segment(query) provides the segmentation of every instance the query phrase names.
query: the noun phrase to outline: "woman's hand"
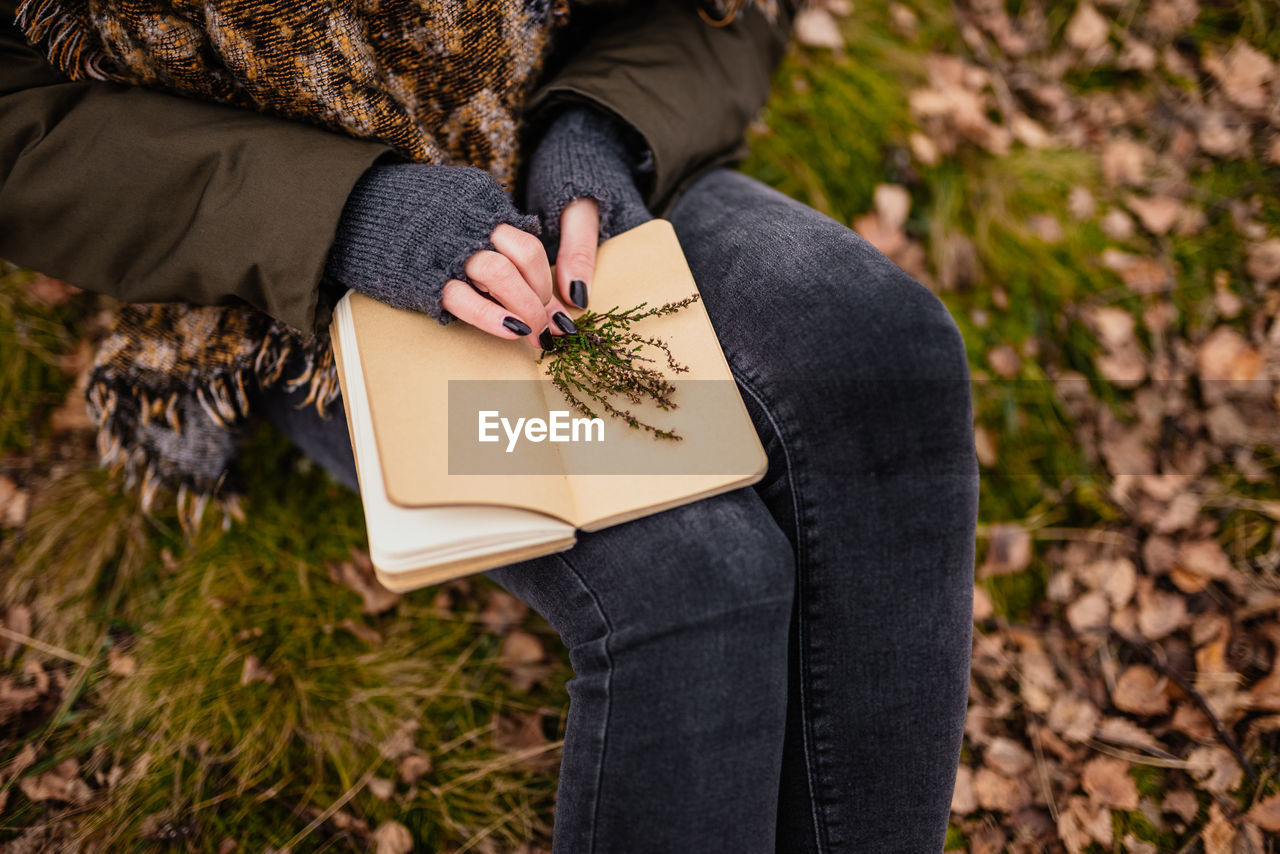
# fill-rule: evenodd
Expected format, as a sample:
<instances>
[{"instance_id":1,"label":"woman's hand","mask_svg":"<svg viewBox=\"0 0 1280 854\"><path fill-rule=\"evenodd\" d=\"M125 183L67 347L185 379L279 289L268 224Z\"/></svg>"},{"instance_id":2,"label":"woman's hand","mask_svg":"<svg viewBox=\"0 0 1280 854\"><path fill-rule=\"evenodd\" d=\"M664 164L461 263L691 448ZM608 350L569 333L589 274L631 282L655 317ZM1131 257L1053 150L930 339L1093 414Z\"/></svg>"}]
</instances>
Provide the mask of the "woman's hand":
<instances>
[{"instance_id":1,"label":"woman's hand","mask_svg":"<svg viewBox=\"0 0 1280 854\"><path fill-rule=\"evenodd\" d=\"M556 290L560 297L579 308L585 308L589 299L598 243L652 218L636 185L635 174L642 144L630 137L630 127L598 110L584 106L572 106L560 112L541 138L530 160L526 206L540 216L543 228L553 246L556 240Z\"/></svg>"},{"instance_id":2,"label":"woman's hand","mask_svg":"<svg viewBox=\"0 0 1280 854\"><path fill-rule=\"evenodd\" d=\"M453 277L444 284L441 306L452 315L481 329L503 338L524 337L540 349L550 349L553 345L552 336L577 331L561 303L553 296L550 266L543 246L536 236L505 223L497 226L491 234L493 249L475 252L466 261L463 270L471 284ZM542 330L536 338L530 334L536 327Z\"/></svg>"},{"instance_id":3,"label":"woman's hand","mask_svg":"<svg viewBox=\"0 0 1280 854\"><path fill-rule=\"evenodd\" d=\"M491 174L478 168L422 164L375 165L363 175L347 200L324 275L392 306L427 313L444 323L457 318L504 339L525 338L535 349L552 347L551 335L573 330L572 322L554 295L546 252L536 235L539 225L536 216L521 214Z\"/></svg>"}]
</instances>

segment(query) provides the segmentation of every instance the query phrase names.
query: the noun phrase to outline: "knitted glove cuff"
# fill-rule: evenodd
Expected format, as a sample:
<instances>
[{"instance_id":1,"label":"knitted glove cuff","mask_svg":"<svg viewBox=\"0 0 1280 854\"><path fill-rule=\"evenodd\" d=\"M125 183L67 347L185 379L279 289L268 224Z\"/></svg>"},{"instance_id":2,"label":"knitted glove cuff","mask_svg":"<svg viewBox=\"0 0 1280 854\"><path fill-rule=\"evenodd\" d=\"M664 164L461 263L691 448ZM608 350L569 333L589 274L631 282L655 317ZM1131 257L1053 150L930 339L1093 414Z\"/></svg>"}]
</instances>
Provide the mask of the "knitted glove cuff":
<instances>
[{"instance_id":1,"label":"knitted glove cuff","mask_svg":"<svg viewBox=\"0 0 1280 854\"><path fill-rule=\"evenodd\" d=\"M325 276L395 307L422 312L446 324L455 318L440 305L444 284L451 278L469 282L462 268L476 251L494 248L490 234L503 222L534 234L541 233L537 217L519 213L506 193L489 173L476 167L409 163L372 166L357 182L347 200L328 259Z\"/></svg>"},{"instance_id":2,"label":"knitted glove cuff","mask_svg":"<svg viewBox=\"0 0 1280 854\"><path fill-rule=\"evenodd\" d=\"M541 214L546 241L553 242L559 238L561 212L568 203L580 197L598 200L600 211L599 239L603 240L652 218L637 187L635 176L641 162L627 141L627 126L600 110L574 104L561 111L546 130L531 158L527 188L527 207Z\"/></svg>"}]
</instances>

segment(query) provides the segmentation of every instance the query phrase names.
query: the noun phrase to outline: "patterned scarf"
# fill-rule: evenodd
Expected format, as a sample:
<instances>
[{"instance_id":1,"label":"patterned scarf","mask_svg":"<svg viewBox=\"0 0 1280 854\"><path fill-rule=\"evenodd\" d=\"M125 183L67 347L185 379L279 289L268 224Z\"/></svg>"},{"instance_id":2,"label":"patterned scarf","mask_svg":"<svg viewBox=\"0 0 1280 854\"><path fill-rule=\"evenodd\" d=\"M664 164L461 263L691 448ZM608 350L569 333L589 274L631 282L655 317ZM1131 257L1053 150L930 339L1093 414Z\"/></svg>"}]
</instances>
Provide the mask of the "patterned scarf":
<instances>
[{"instance_id":1,"label":"patterned scarf","mask_svg":"<svg viewBox=\"0 0 1280 854\"><path fill-rule=\"evenodd\" d=\"M315 124L359 138L382 141L416 162L479 166L510 186L521 163L517 141L521 111L552 46L554 33L569 22L570 0L23 0L17 25L71 79L98 79L151 87ZM129 303L120 307L93 360L87 394L102 465L124 474L126 488L139 487L143 511L150 513L159 493L172 496L182 527L194 530L211 501L223 511L223 529L242 516L236 455L250 418L250 387L306 389L306 401L326 417L340 392L327 331L313 336L249 307L202 307L184 303ZM751 1L772 18L775 0L703 0L698 13L711 25L724 25ZM620 5L618 0L574 0L579 3Z\"/></svg>"}]
</instances>

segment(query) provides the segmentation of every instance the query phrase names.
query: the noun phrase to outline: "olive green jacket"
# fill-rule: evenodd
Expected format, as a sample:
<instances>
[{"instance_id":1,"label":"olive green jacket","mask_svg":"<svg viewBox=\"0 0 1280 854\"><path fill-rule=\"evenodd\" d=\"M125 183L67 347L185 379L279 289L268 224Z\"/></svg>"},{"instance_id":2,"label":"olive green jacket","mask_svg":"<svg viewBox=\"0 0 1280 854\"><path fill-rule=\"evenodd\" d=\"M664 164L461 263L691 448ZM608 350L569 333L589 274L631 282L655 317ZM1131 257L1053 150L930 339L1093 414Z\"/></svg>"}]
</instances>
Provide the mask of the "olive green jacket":
<instances>
[{"instance_id":1,"label":"olive green jacket","mask_svg":"<svg viewBox=\"0 0 1280 854\"><path fill-rule=\"evenodd\" d=\"M331 309L320 297L318 283L344 202L358 177L390 148L309 125L148 89L95 81L71 82L28 45L14 24L16 0L0 0L0 257L127 302L186 301L210 306L243 301L301 330L318 330L327 325ZM654 175L643 191L650 210L662 217L692 180L711 168L738 163L746 153L744 130L767 96L773 71L786 49L793 12L786 2L775 25L750 6L725 27L710 27L682 0L644 0L637 9L601 15L568 56L551 58L525 115L525 132L532 135L556 104L582 100L612 112L640 132L653 155Z\"/></svg>"}]
</instances>

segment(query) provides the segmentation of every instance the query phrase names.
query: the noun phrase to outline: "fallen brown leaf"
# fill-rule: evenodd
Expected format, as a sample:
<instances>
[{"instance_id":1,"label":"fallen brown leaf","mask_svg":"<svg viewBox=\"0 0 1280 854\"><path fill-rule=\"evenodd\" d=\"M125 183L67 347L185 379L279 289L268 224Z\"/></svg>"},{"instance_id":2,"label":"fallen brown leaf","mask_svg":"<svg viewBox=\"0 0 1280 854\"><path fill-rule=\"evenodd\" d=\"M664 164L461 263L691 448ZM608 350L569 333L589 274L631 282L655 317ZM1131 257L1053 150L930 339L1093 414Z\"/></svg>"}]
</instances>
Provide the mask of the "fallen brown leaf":
<instances>
[{"instance_id":1,"label":"fallen brown leaf","mask_svg":"<svg viewBox=\"0 0 1280 854\"><path fill-rule=\"evenodd\" d=\"M517 712L507 715L498 715L495 720L496 725L493 735L494 748L504 751L521 751L547 744L548 740L543 730L544 715L539 712Z\"/></svg>"},{"instance_id":2,"label":"fallen brown leaf","mask_svg":"<svg viewBox=\"0 0 1280 854\"><path fill-rule=\"evenodd\" d=\"M486 631L495 634L500 634L525 619L529 612L528 605L516 597L502 590L494 590L489 593L484 609L480 614L480 620Z\"/></svg>"},{"instance_id":3,"label":"fallen brown leaf","mask_svg":"<svg viewBox=\"0 0 1280 854\"><path fill-rule=\"evenodd\" d=\"M1106 236L1117 241L1125 241L1132 237L1136 231L1134 219L1123 210L1116 208L1107 212L1100 221L1100 227Z\"/></svg>"},{"instance_id":4,"label":"fallen brown leaf","mask_svg":"<svg viewBox=\"0 0 1280 854\"><path fill-rule=\"evenodd\" d=\"M19 488L13 480L7 476L0 475L0 528L20 528L26 521L30 497L27 491Z\"/></svg>"},{"instance_id":5,"label":"fallen brown leaf","mask_svg":"<svg viewBox=\"0 0 1280 854\"><path fill-rule=\"evenodd\" d=\"M989 618L994 615L994 606L990 595L985 588L975 585L973 597L973 602L974 618L975 622L980 622Z\"/></svg>"},{"instance_id":6,"label":"fallen brown leaf","mask_svg":"<svg viewBox=\"0 0 1280 854\"><path fill-rule=\"evenodd\" d=\"M1095 705L1085 698L1075 694L1062 694L1056 698L1048 714L1047 721L1050 728L1068 742L1082 743L1088 741L1093 735L1101 716Z\"/></svg>"},{"instance_id":7,"label":"fallen brown leaf","mask_svg":"<svg viewBox=\"0 0 1280 854\"><path fill-rule=\"evenodd\" d=\"M1248 819L1264 830L1275 833L1280 833L1280 792L1261 800L1248 811Z\"/></svg>"},{"instance_id":8,"label":"fallen brown leaf","mask_svg":"<svg viewBox=\"0 0 1280 854\"><path fill-rule=\"evenodd\" d=\"M1096 736L1101 740L1128 747L1140 747L1156 750L1163 750L1162 746L1158 739L1147 730L1127 718L1115 717L1109 717L1104 719L1097 729Z\"/></svg>"},{"instance_id":9,"label":"fallen brown leaf","mask_svg":"<svg viewBox=\"0 0 1280 854\"><path fill-rule=\"evenodd\" d=\"M1090 591L1080 596L1066 608L1067 622L1076 633L1096 632L1107 628L1110 615L1110 607L1107 597L1100 591Z\"/></svg>"},{"instance_id":10,"label":"fallen brown leaf","mask_svg":"<svg viewBox=\"0 0 1280 854\"><path fill-rule=\"evenodd\" d=\"M987 352L987 362L995 373L1004 379L1013 379L1021 372L1022 361L1016 350L1008 344L1000 344Z\"/></svg>"},{"instance_id":11,"label":"fallen brown leaf","mask_svg":"<svg viewBox=\"0 0 1280 854\"><path fill-rule=\"evenodd\" d=\"M239 684L243 686L260 681L270 684L275 682L276 676L267 667L263 666L258 656L254 654L248 654L244 660Z\"/></svg>"},{"instance_id":12,"label":"fallen brown leaf","mask_svg":"<svg viewBox=\"0 0 1280 854\"><path fill-rule=\"evenodd\" d=\"M877 213L871 212L856 218L851 225L853 229L882 253L888 256L892 257L903 249L907 244L907 236L901 228L895 228L885 223Z\"/></svg>"},{"instance_id":13,"label":"fallen brown leaf","mask_svg":"<svg viewBox=\"0 0 1280 854\"><path fill-rule=\"evenodd\" d=\"M1141 840L1133 833L1129 831L1121 840L1125 854L1159 854L1156 844Z\"/></svg>"},{"instance_id":14,"label":"fallen brown leaf","mask_svg":"<svg viewBox=\"0 0 1280 854\"><path fill-rule=\"evenodd\" d=\"M1248 124L1242 120L1221 110L1207 110L1200 115L1196 138L1199 145L1206 153L1221 159L1233 159L1245 156L1249 153L1251 133Z\"/></svg>"},{"instance_id":15,"label":"fallen brown leaf","mask_svg":"<svg viewBox=\"0 0 1280 854\"><path fill-rule=\"evenodd\" d=\"M961 765L958 770L952 797L951 810L953 814L964 816L976 811L978 807L977 799L973 789L973 771L967 766Z\"/></svg>"},{"instance_id":16,"label":"fallen brown leaf","mask_svg":"<svg viewBox=\"0 0 1280 854\"><path fill-rule=\"evenodd\" d=\"M542 641L535 635L519 629L512 629L504 637L501 644L499 654L499 660L504 667L511 668L544 660L546 654Z\"/></svg>"},{"instance_id":17,"label":"fallen brown leaf","mask_svg":"<svg viewBox=\"0 0 1280 854\"><path fill-rule=\"evenodd\" d=\"M984 763L1000 773L1008 777L1016 777L1026 773L1033 767L1033 756L1020 743L1004 736L1000 736L992 740L990 744L984 749L983 757Z\"/></svg>"},{"instance_id":18,"label":"fallen brown leaf","mask_svg":"<svg viewBox=\"0 0 1280 854\"><path fill-rule=\"evenodd\" d=\"M1096 50L1107 43L1110 27L1108 20L1089 2L1082 2L1078 6L1065 31L1065 37L1068 44L1077 50L1084 52Z\"/></svg>"},{"instance_id":19,"label":"fallen brown leaf","mask_svg":"<svg viewBox=\"0 0 1280 854\"><path fill-rule=\"evenodd\" d=\"M1169 709L1169 698L1165 691L1167 681L1147 665L1137 664L1126 669L1117 680L1112 699L1117 708L1130 713L1144 716L1165 714Z\"/></svg>"},{"instance_id":20,"label":"fallen brown leaf","mask_svg":"<svg viewBox=\"0 0 1280 854\"><path fill-rule=\"evenodd\" d=\"M402 596L385 588L376 578L372 565L366 553L351 549L353 560L342 562L328 561L326 565L330 579L358 593L363 599L362 612L371 615L378 615L387 612L402 600Z\"/></svg>"},{"instance_id":21,"label":"fallen brown leaf","mask_svg":"<svg viewBox=\"0 0 1280 854\"><path fill-rule=\"evenodd\" d=\"M1210 742L1216 738L1216 733L1211 722L1199 707L1189 702L1178 702L1168 725L1174 730L1182 733L1197 741L1204 742Z\"/></svg>"},{"instance_id":22,"label":"fallen brown leaf","mask_svg":"<svg viewBox=\"0 0 1280 854\"><path fill-rule=\"evenodd\" d=\"M408 753L401 758L397 767L397 772L400 778L404 783L412 785L423 776L432 770L433 764L429 756L422 752L414 751Z\"/></svg>"},{"instance_id":23,"label":"fallen brown leaf","mask_svg":"<svg viewBox=\"0 0 1280 854\"><path fill-rule=\"evenodd\" d=\"M36 687L19 686L13 677L5 676L0 676L0 725L38 706L43 693Z\"/></svg>"},{"instance_id":24,"label":"fallen brown leaf","mask_svg":"<svg viewBox=\"0 0 1280 854\"><path fill-rule=\"evenodd\" d=\"M1126 205L1136 216L1146 230L1157 236L1163 236L1169 232L1182 214L1183 206L1178 200L1167 196L1143 197L1130 194L1126 198Z\"/></svg>"},{"instance_id":25,"label":"fallen brown leaf","mask_svg":"<svg viewBox=\"0 0 1280 854\"><path fill-rule=\"evenodd\" d=\"M1215 744L1195 748L1186 758L1188 772L1200 785L1201 789L1212 794L1224 795L1238 787L1243 779L1243 772L1232 754L1226 747Z\"/></svg>"},{"instance_id":26,"label":"fallen brown leaf","mask_svg":"<svg viewBox=\"0 0 1280 854\"><path fill-rule=\"evenodd\" d=\"M1017 573L1025 569L1029 564L1032 554L1032 541L1030 533L1024 527L1010 523L995 523L988 530L988 547L985 559L978 572L980 578Z\"/></svg>"},{"instance_id":27,"label":"fallen brown leaf","mask_svg":"<svg viewBox=\"0 0 1280 854\"><path fill-rule=\"evenodd\" d=\"M1147 583L1139 589L1137 595L1137 625L1142 635L1149 640L1157 640L1167 636L1181 627L1186 620L1187 614L1186 600L1183 596L1163 591Z\"/></svg>"},{"instance_id":28,"label":"fallen brown leaf","mask_svg":"<svg viewBox=\"0 0 1280 854\"><path fill-rule=\"evenodd\" d=\"M999 854L1005 850L1009 838L1002 828L993 824L982 824L976 828L968 835L969 847L969 854Z\"/></svg>"},{"instance_id":29,"label":"fallen brown leaf","mask_svg":"<svg viewBox=\"0 0 1280 854\"><path fill-rule=\"evenodd\" d=\"M93 793L89 786L79 777L80 768L79 761L70 757L44 773L20 779L19 789L33 802L40 802L52 800L78 805L87 803L92 797Z\"/></svg>"},{"instance_id":30,"label":"fallen brown leaf","mask_svg":"<svg viewBox=\"0 0 1280 854\"><path fill-rule=\"evenodd\" d=\"M1238 39L1224 56L1210 46L1202 64L1219 82L1226 97L1239 106L1251 110L1262 110L1274 101L1268 86L1276 76L1276 66L1266 54L1258 50L1242 39Z\"/></svg>"},{"instance_id":31,"label":"fallen brown leaf","mask_svg":"<svg viewBox=\"0 0 1280 854\"><path fill-rule=\"evenodd\" d=\"M1159 57L1154 47L1147 43L1131 36L1127 36L1124 40L1122 49L1116 59L1116 67L1123 71L1130 71L1151 72L1157 67Z\"/></svg>"},{"instance_id":32,"label":"fallen brown leaf","mask_svg":"<svg viewBox=\"0 0 1280 854\"><path fill-rule=\"evenodd\" d=\"M1247 251L1246 272L1260 284L1265 285L1273 283L1280 280L1280 237L1274 237L1269 239L1249 246Z\"/></svg>"},{"instance_id":33,"label":"fallen brown leaf","mask_svg":"<svg viewBox=\"0 0 1280 854\"><path fill-rule=\"evenodd\" d=\"M1105 143L1102 150L1102 171L1105 182L1113 186L1121 185L1138 186L1145 184L1147 168L1155 159L1155 154L1145 145L1128 137L1117 137Z\"/></svg>"},{"instance_id":34,"label":"fallen brown leaf","mask_svg":"<svg viewBox=\"0 0 1280 854\"><path fill-rule=\"evenodd\" d=\"M1078 221L1082 221L1092 219L1096 213L1097 203L1093 193L1085 186L1073 186L1069 194L1067 208L1072 218Z\"/></svg>"},{"instance_id":35,"label":"fallen brown leaf","mask_svg":"<svg viewBox=\"0 0 1280 854\"><path fill-rule=\"evenodd\" d=\"M902 229L905 225L911 209L911 197L907 188L897 184L878 184L874 190L873 195L874 208L882 223L887 228L897 230Z\"/></svg>"},{"instance_id":36,"label":"fallen brown leaf","mask_svg":"<svg viewBox=\"0 0 1280 854\"><path fill-rule=\"evenodd\" d=\"M1272 646L1272 660L1270 672L1249 689L1250 708L1262 710L1280 712L1280 624L1268 624L1259 629Z\"/></svg>"},{"instance_id":37,"label":"fallen brown leaf","mask_svg":"<svg viewBox=\"0 0 1280 854\"><path fill-rule=\"evenodd\" d=\"M984 767L978 769L975 774L973 784L974 793L981 808L1000 812L1011 813L1030 805L1032 801L1032 792L1029 782L1023 778L1009 778L991 769Z\"/></svg>"},{"instance_id":38,"label":"fallen brown leaf","mask_svg":"<svg viewBox=\"0 0 1280 854\"><path fill-rule=\"evenodd\" d=\"M412 835L406 826L397 822L389 820L381 824L373 831L372 838L375 844L375 854L410 854L414 849L414 843Z\"/></svg>"},{"instance_id":39,"label":"fallen brown leaf","mask_svg":"<svg viewBox=\"0 0 1280 854\"><path fill-rule=\"evenodd\" d=\"M138 668L137 662L134 656L120 652L117 647L113 646L108 650L108 671L112 676L127 677L134 675Z\"/></svg>"},{"instance_id":40,"label":"fallen brown leaf","mask_svg":"<svg viewBox=\"0 0 1280 854\"><path fill-rule=\"evenodd\" d=\"M1197 0L1155 0L1148 5L1145 16L1145 27L1166 40L1170 40L1182 34L1194 24L1200 13L1200 7Z\"/></svg>"},{"instance_id":41,"label":"fallen brown leaf","mask_svg":"<svg viewBox=\"0 0 1280 854\"><path fill-rule=\"evenodd\" d=\"M1202 833L1205 854L1235 854L1236 830L1232 824L1225 818L1218 803L1215 801L1210 803L1207 823Z\"/></svg>"},{"instance_id":42,"label":"fallen brown leaf","mask_svg":"<svg viewBox=\"0 0 1280 854\"><path fill-rule=\"evenodd\" d=\"M1159 533L1172 533L1185 530L1191 526L1196 520L1202 505L1201 499L1194 494L1183 492L1175 496L1156 522L1154 528Z\"/></svg>"},{"instance_id":43,"label":"fallen brown leaf","mask_svg":"<svg viewBox=\"0 0 1280 854\"><path fill-rule=\"evenodd\" d=\"M1196 351L1196 355L1199 377L1205 381L1231 381L1236 382L1253 380L1263 368L1262 357L1241 334L1229 327L1222 326L1217 328L1201 342Z\"/></svg>"},{"instance_id":44,"label":"fallen brown leaf","mask_svg":"<svg viewBox=\"0 0 1280 854\"><path fill-rule=\"evenodd\" d=\"M1096 802L1113 809L1128 810L1138 809L1139 795L1135 782L1128 774L1129 764L1122 760L1105 757L1096 757L1085 764L1082 774L1082 785L1087 794Z\"/></svg>"},{"instance_id":45,"label":"fallen brown leaf","mask_svg":"<svg viewBox=\"0 0 1280 854\"><path fill-rule=\"evenodd\" d=\"M844 39L837 21L830 11L819 6L809 5L796 14L793 23L793 31L796 41L806 46L841 50L844 46Z\"/></svg>"},{"instance_id":46,"label":"fallen brown leaf","mask_svg":"<svg viewBox=\"0 0 1280 854\"><path fill-rule=\"evenodd\" d=\"M1185 822L1190 822L1198 814L1199 805L1194 793L1188 789L1175 789L1165 795L1162 805L1162 811L1177 815Z\"/></svg>"},{"instance_id":47,"label":"fallen brown leaf","mask_svg":"<svg viewBox=\"0 0 1280 854\"><path fill-rule=\"evenodd\" d=\"M1072 795L1068 800L1066 809L1060 812L1057 827L1060 840L1070 854L1082 854L1095 842L1108 847L1112 845L1112 830L1111 813L1106 807L1090 803L1088 799L1078 795Z\"/></svg>"},{"instance_id":48,"label":"fallen brown leaf","mask_svg":"<svg viewBox=\"0 0 1280 854\"><path fill-rule=\"evenodd\" d=\"M415 749L413 735L419 727L418 722L411 719L403 722L397 728L379 747L380 755L389 760L396 760Z\"/></svg>"}]
</instances>

